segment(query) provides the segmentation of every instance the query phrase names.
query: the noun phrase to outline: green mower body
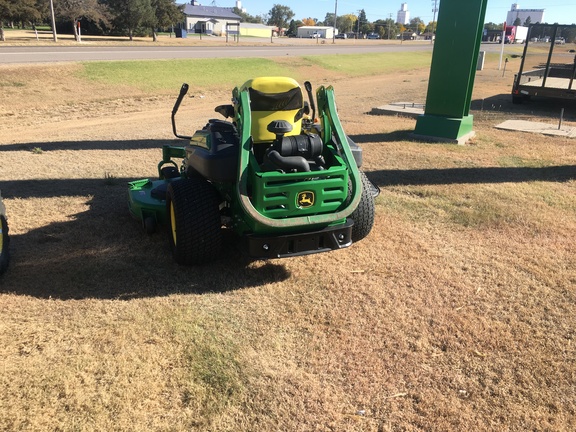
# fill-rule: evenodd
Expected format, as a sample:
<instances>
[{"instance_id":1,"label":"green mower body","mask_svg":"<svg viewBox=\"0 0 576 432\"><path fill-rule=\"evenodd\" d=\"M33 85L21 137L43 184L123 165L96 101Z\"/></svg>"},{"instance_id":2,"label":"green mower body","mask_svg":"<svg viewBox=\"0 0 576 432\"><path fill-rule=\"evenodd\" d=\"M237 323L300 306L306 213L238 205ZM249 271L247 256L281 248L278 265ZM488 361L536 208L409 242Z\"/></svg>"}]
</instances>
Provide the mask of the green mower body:
<instances>
[{"instance_id":1,"label":"green mower body","mask_svg":"<svg viewBox=\"0 0 576 432\"><path fill-rule=\"evenodd\" d=\"M233 230L245 252L253 258L276 258L309 254L345 248L369 234L374 221L374 196L377 190L359 170L361 151L345 134L337 114L333 87L317 89L318 117L309 82L305 84L311 103L304 102L301 88L293 79L281 77L265 77L251 80L233 90L233 104L215 108L229 120L210 119L202 130L196 131L193 136L182 136L177 134L174 118L188 87L184 84L172 112L174 135L187 141L181 146L164 146L156 180L139 180L129 183L129 206L131 214L141 221L148 232L154 232L159 225L168 225L171 248L177 262L183 264L197 264L218 258L223 244L222 229Z\"/></svg>"}]
</instances>

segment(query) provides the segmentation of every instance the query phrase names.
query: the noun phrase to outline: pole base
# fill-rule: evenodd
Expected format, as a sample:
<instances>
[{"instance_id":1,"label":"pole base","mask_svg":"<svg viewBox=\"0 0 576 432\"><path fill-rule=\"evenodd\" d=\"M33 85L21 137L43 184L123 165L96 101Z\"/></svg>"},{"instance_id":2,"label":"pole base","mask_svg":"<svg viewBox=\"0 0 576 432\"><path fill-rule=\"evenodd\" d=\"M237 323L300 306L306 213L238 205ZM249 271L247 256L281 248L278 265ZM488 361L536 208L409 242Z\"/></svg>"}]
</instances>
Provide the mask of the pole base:
<instances>
[{"instance_id":1,"label":"pole base","mask_svg":"<svg viewBox=\"0 0 576 432\"><path fill-rule=\"evenodd\" d=\"M473 130L473 116L469 115L462 118L452 118L441 116L425 114L418 117L415 130L412 136L416 138L428 141L464 144L476 135Z\"/></svg>"}]
</instances>

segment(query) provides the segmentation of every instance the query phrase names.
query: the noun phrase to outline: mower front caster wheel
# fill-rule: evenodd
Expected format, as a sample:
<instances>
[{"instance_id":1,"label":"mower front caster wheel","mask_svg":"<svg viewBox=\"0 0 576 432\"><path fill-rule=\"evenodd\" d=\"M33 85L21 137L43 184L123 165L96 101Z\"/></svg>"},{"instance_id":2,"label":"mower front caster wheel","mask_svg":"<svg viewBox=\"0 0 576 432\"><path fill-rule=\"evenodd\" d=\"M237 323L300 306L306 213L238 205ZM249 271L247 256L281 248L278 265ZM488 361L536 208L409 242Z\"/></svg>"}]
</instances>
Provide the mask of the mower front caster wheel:
<instances>
[{"instance_id":1,"label":"mower front caster wheel","mask_svg":"<svg viewBox=\"0 0 576 432\"><path fill-rule=\"evenodd\" d=\"M157 229L157 223L155 218L151 216L147 216L149 217L144 218L142 222L145 232L150 235L155 233Z\"/></svg>"}]
</instances>

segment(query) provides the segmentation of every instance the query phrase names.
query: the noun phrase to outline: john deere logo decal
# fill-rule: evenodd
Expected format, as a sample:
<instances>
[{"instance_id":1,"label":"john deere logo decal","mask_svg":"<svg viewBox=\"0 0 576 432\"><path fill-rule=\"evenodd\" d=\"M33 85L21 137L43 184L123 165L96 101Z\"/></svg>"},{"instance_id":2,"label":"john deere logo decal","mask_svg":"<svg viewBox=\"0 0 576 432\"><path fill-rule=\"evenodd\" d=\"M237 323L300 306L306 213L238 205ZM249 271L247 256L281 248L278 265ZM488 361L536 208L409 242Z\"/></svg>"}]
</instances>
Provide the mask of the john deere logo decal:
<instances>
[{"instance_id":1,"label":"john deere logo decal","mask_svg":"<svg viewBox=\"0 0 576 432\"><path fill-rule=\"evenodd\" d=\"M298 192L297 201L297 205L300 207L305 208L313 206L315 201L315 197L314 192L310 191L304 191L299 193Z\"/></svg>"}]
</instances>

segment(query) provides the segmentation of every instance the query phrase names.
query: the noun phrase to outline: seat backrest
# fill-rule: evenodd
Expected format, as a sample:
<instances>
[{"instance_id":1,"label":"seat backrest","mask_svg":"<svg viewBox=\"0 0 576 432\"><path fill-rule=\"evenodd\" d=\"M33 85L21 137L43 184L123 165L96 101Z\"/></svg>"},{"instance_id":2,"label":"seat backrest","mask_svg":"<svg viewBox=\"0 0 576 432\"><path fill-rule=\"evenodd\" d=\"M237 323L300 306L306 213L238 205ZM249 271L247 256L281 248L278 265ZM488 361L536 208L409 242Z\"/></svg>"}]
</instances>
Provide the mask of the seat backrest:
<instances>
[{"instance_id":1,"label":"seat backrest","mask_svg":"<svg viewBox=\"0 0 576 432\"><path fill-rule=\"evenodd\" d=\"M299 85L294 79L285 77L261 77L247 81L241 88L241 90L248 89L250 97L251 119L252 122L251 133L254 143L261 142L272 141L275 139L275 135L267 130L267 126L273 121L278 120L284 120L289 122L293 127L292 131L286 134L286 136L301 134L304 103L302 91Z\"/></svg>"}]
</instances>

